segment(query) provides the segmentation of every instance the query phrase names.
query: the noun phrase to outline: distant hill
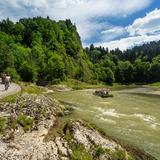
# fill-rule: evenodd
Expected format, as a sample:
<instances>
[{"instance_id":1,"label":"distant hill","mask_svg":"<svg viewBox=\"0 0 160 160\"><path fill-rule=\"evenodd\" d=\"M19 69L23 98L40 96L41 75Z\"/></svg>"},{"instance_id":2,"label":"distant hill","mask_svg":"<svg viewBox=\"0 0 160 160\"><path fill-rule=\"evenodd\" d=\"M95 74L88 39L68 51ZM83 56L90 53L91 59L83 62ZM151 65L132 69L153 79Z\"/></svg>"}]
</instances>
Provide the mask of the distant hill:
<instances>
[{"instance_id":1,"label":"distant hill","mask_svg":"<svg viewBox=\"0 0 160 160\"><path fill-rule=\"evenodd\" d=\"M99 78L98 79L105 82L112 82L114 81L122 83L131 83L135 82L140 83L150 83L160 81L160 41L156 42L151 42L147 44L143 44L142 46L136 46L133 48L122 52L121 50L117 49L109 51L107 48L99 47L94 47L94 45L89 46L85 49L87 54L89 58L93 63L94 67L94 73L98 73L97 74Z\"/></svg>"}]
</instances>

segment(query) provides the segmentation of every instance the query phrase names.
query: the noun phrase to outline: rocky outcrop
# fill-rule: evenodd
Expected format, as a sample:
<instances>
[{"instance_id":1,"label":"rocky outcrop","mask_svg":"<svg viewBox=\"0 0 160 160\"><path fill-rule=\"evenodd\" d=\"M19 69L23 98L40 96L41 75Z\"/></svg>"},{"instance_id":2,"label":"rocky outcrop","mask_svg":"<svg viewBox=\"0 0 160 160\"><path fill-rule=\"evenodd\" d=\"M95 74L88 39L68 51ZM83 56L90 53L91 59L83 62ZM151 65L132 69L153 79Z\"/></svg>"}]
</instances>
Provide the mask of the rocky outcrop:
<instances>
[{"instance_id":1,"label":"rocky outcrop","mask_svg":"<svg viewBox=\"0 0 160 160\"><path fill-rule=\"evenodd\" d=\"M72 145L81 146L83 146L86 151L91 154L90 155L91 159L98 160L115 160L116 158L120 158L120 160L133 160L134 158L120 145L114 141L106 137L99 132L95 129L89 125L81 121L77 121L75 122L71 122L65 129L65 133L72 135Z\"/></svg>"},{"instance_id":2,"label":"rocky outcrop","mask_svg":"<svg viewBox=\"0 0 160 160\"><path fill-rule=\"evenodd\" d=\"M105 149L110 149L108 150L115 151L116 149L116 148L120 147L118 144L111 140L107 139L100 134L99 132L92 128L89 128L82 124L84 123L80 121L78 122L72 123L72 127L73 139L74 139L76 143L80 143L88 150L92 148L93 148L94 145L100 146Z\"/></svg>"},{"instance_id":3,"label":"rocky outcrop","mask_svg":"<svg viewBox=\"0 0 160 160\"><path fill-rule=\"evenodd\" d=\"M4 132L1 136L0 145L0 159L5 160L37 160L51 159L55 160L64 159L69 159L71 152L67 143L63 138L59 137L56 138L55 141L51 141L45 142L44 139L47 134L49 129L54 125L55 125L57 116L63 114L64 109L65 107L55 100L44 96L39 96L26 94L21 96L17 97L14 103L5 103L0 107L1 115L7 117L7 122L8 126ZM23 115L22 118L29 118L33 120L33 125L26 131L24 128L25 123L30 123L25 119L19 120L19 115ZM12 127L14 121L16 126Z\"/></svg>"},{"instance_id":4,"label":"rocky outcrop","mask_svg":"<svg viewBox=\"0 0 160 160\"><path fill-rule=\"evenodd\" d=\"M54 143L54 141L47 142L37 141L37 139L31 141L31 140L23 139L19 140L17 139L12 142L7 143L0 141L0 159L5 160L43 160L47 159L52 160L67 159L65 160L69 159L69 154L71 154L71 151L67 145L67 142L63 139L59 137L57 137Z\"/></svg>"}]
</instances>

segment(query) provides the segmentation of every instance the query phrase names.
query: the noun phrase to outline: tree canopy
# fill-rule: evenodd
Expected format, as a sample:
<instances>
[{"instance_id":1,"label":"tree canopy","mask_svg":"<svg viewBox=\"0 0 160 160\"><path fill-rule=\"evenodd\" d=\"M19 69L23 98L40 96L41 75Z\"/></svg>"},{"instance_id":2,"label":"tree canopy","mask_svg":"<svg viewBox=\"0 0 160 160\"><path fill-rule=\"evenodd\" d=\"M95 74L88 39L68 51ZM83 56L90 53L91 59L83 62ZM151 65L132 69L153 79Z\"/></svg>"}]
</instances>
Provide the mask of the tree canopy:
<instances>
[{"instance_id":1,"label":"tree canopy","mask_svg":"<svg viewBox=\"0 0 160 160\"><path fill-rule=\"evenodd\" d=\"M64 21L59 21L57 22L48 18L36 17L32 18L24 18L15 23L8 19L0 21L0 72L4 72L8 73L16 80L22 80L28 82L35 82L39 84L56 83L66 80L68 78L76 79L88 82L96 82L101 81L107 83L119 82L120 83L131 83L135 82L142 83L146 83L160 81L160 42L153 42L139 46L123 51L117 49L109 51L108 48L100 47L96 47L92 44L88 47L84 49L82 46L81 40L75 25L68 19Z\"/></svg>"},{"instance_id":2,"label":"tree canopy","mask_svg":"<svg viewBox=\"0 0 160 160\"><path fill-rule=\"evenodd\" d=\"M13 68L16 75L14 75L14 78L19 78L24 81L38 82L48 82L46 83L61 81L65 80L67 78L79 78L83 81L91 78L90 75L91 70L89 64L87 63L87 57L82 47L81 41L76 29L76 26L72 24L70 20L56 22L48 18L37 17L33 18L24 18L19 20L19 22L14 23L8 19L4 20L0 22L0 57L1 61L0 66L0 72L5 72L7 68ZM81 66L85 63L85 68L90 74L80 74Z\"/></svg>"}]
</instances>

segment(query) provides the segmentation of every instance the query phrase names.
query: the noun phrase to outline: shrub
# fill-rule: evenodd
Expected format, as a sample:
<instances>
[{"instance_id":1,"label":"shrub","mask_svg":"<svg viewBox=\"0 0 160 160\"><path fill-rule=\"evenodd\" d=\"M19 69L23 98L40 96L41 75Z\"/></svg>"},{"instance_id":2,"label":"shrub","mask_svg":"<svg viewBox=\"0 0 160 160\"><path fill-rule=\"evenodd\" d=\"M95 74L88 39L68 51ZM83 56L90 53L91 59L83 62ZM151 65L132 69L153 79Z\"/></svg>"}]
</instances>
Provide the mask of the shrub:
<instances>
[{"instance_id":1,"label":"shrub","mask_svg":"<svg viewBox=\"0 0 160 160\"><path fill-rule=\"evenodd\" d=\"M26 82L36 82L37 78L37 72L35 66L33 66L27 62L25 62L27 61L23 62L19 70L20 75L23 81Z\"/></svg>"},{"instance_id":2,"label":"shrub","mask_svg":"<svg viewBox=\"0 0 160 160\"><path fill-rule=\"evenodd\" d=\"M125 150L118 148L117 148L115 152L111 155L112 158L110 159L115 160L133 160L135 159L130 156L130 154L129 156Z\"/></svg>"},{"instance_id":3,"label":"shrub","mask_svg":"<svg viewBox=\"0 0 160 160\"><path fill-rule=\"evenodd\" d=\"M95 151L95 155L96 157L100 157L100 155L105 154L105 149L104 149L100 146L98 146Z\"/></svg>"},{"instance_id":4,"label":"shrub","mask_svg":"<svg viewBox=\"0 0 160 160\"><path fill-rule=\"evenodd\" d=\"M86 150L82 145L72 145L72 152L73 150L72 160L93 160L93 158Z\"/></svg>"},{"instance_id":5,"label":"shrub","mask_svg":"<svg viewBox=\"0 0 160 160\"><path fill-rule=\"evenodd\" d=\"M17 72L15 68L8 68L5 70L5 74L6 73L11 76L11 80L16 81L20 80L20 76Z\"/></svg>"},{"instance_id":6,"label":"shrub","mask_svg":"<svg viewBox=\"0 0 160 160\"><path fill-rule=\"evenodd\" d=\"M22 126L25 132L33 128L34 122L34 120L30 117L27 116L23 114L20 114L17 118L17 123Z\"/></svg>"}]
</instances>

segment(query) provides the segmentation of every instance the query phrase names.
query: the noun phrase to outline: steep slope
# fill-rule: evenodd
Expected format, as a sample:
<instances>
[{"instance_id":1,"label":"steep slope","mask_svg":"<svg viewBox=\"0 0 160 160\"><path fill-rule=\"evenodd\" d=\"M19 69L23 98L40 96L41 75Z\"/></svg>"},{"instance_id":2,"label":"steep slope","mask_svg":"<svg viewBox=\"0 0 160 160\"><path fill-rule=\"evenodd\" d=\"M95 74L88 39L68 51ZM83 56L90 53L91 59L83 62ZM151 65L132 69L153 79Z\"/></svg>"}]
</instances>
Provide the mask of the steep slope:
<instances>
[{"instance_id":1,"label":"steep slope","mask_svg":"<svg viewBox=\"0 0 160 160\"><path fill-rule=\"evenodd\" d=\"M56 22L48 18L35 17L37 18L28 18L20 19L18 23L14 23L8 19L0 22L0 57L3 62L0 65L0 72L7 72L11 74L13 78L17 79L21 79L24 81L32 81L41 83L48 82L56 83L67 78L75 78L80 80L87 81L91 78L91 63L87 60L87 56L83 50L80 38L75 25L72 24L70 20Z\"/></svg>"}]
</instances>

